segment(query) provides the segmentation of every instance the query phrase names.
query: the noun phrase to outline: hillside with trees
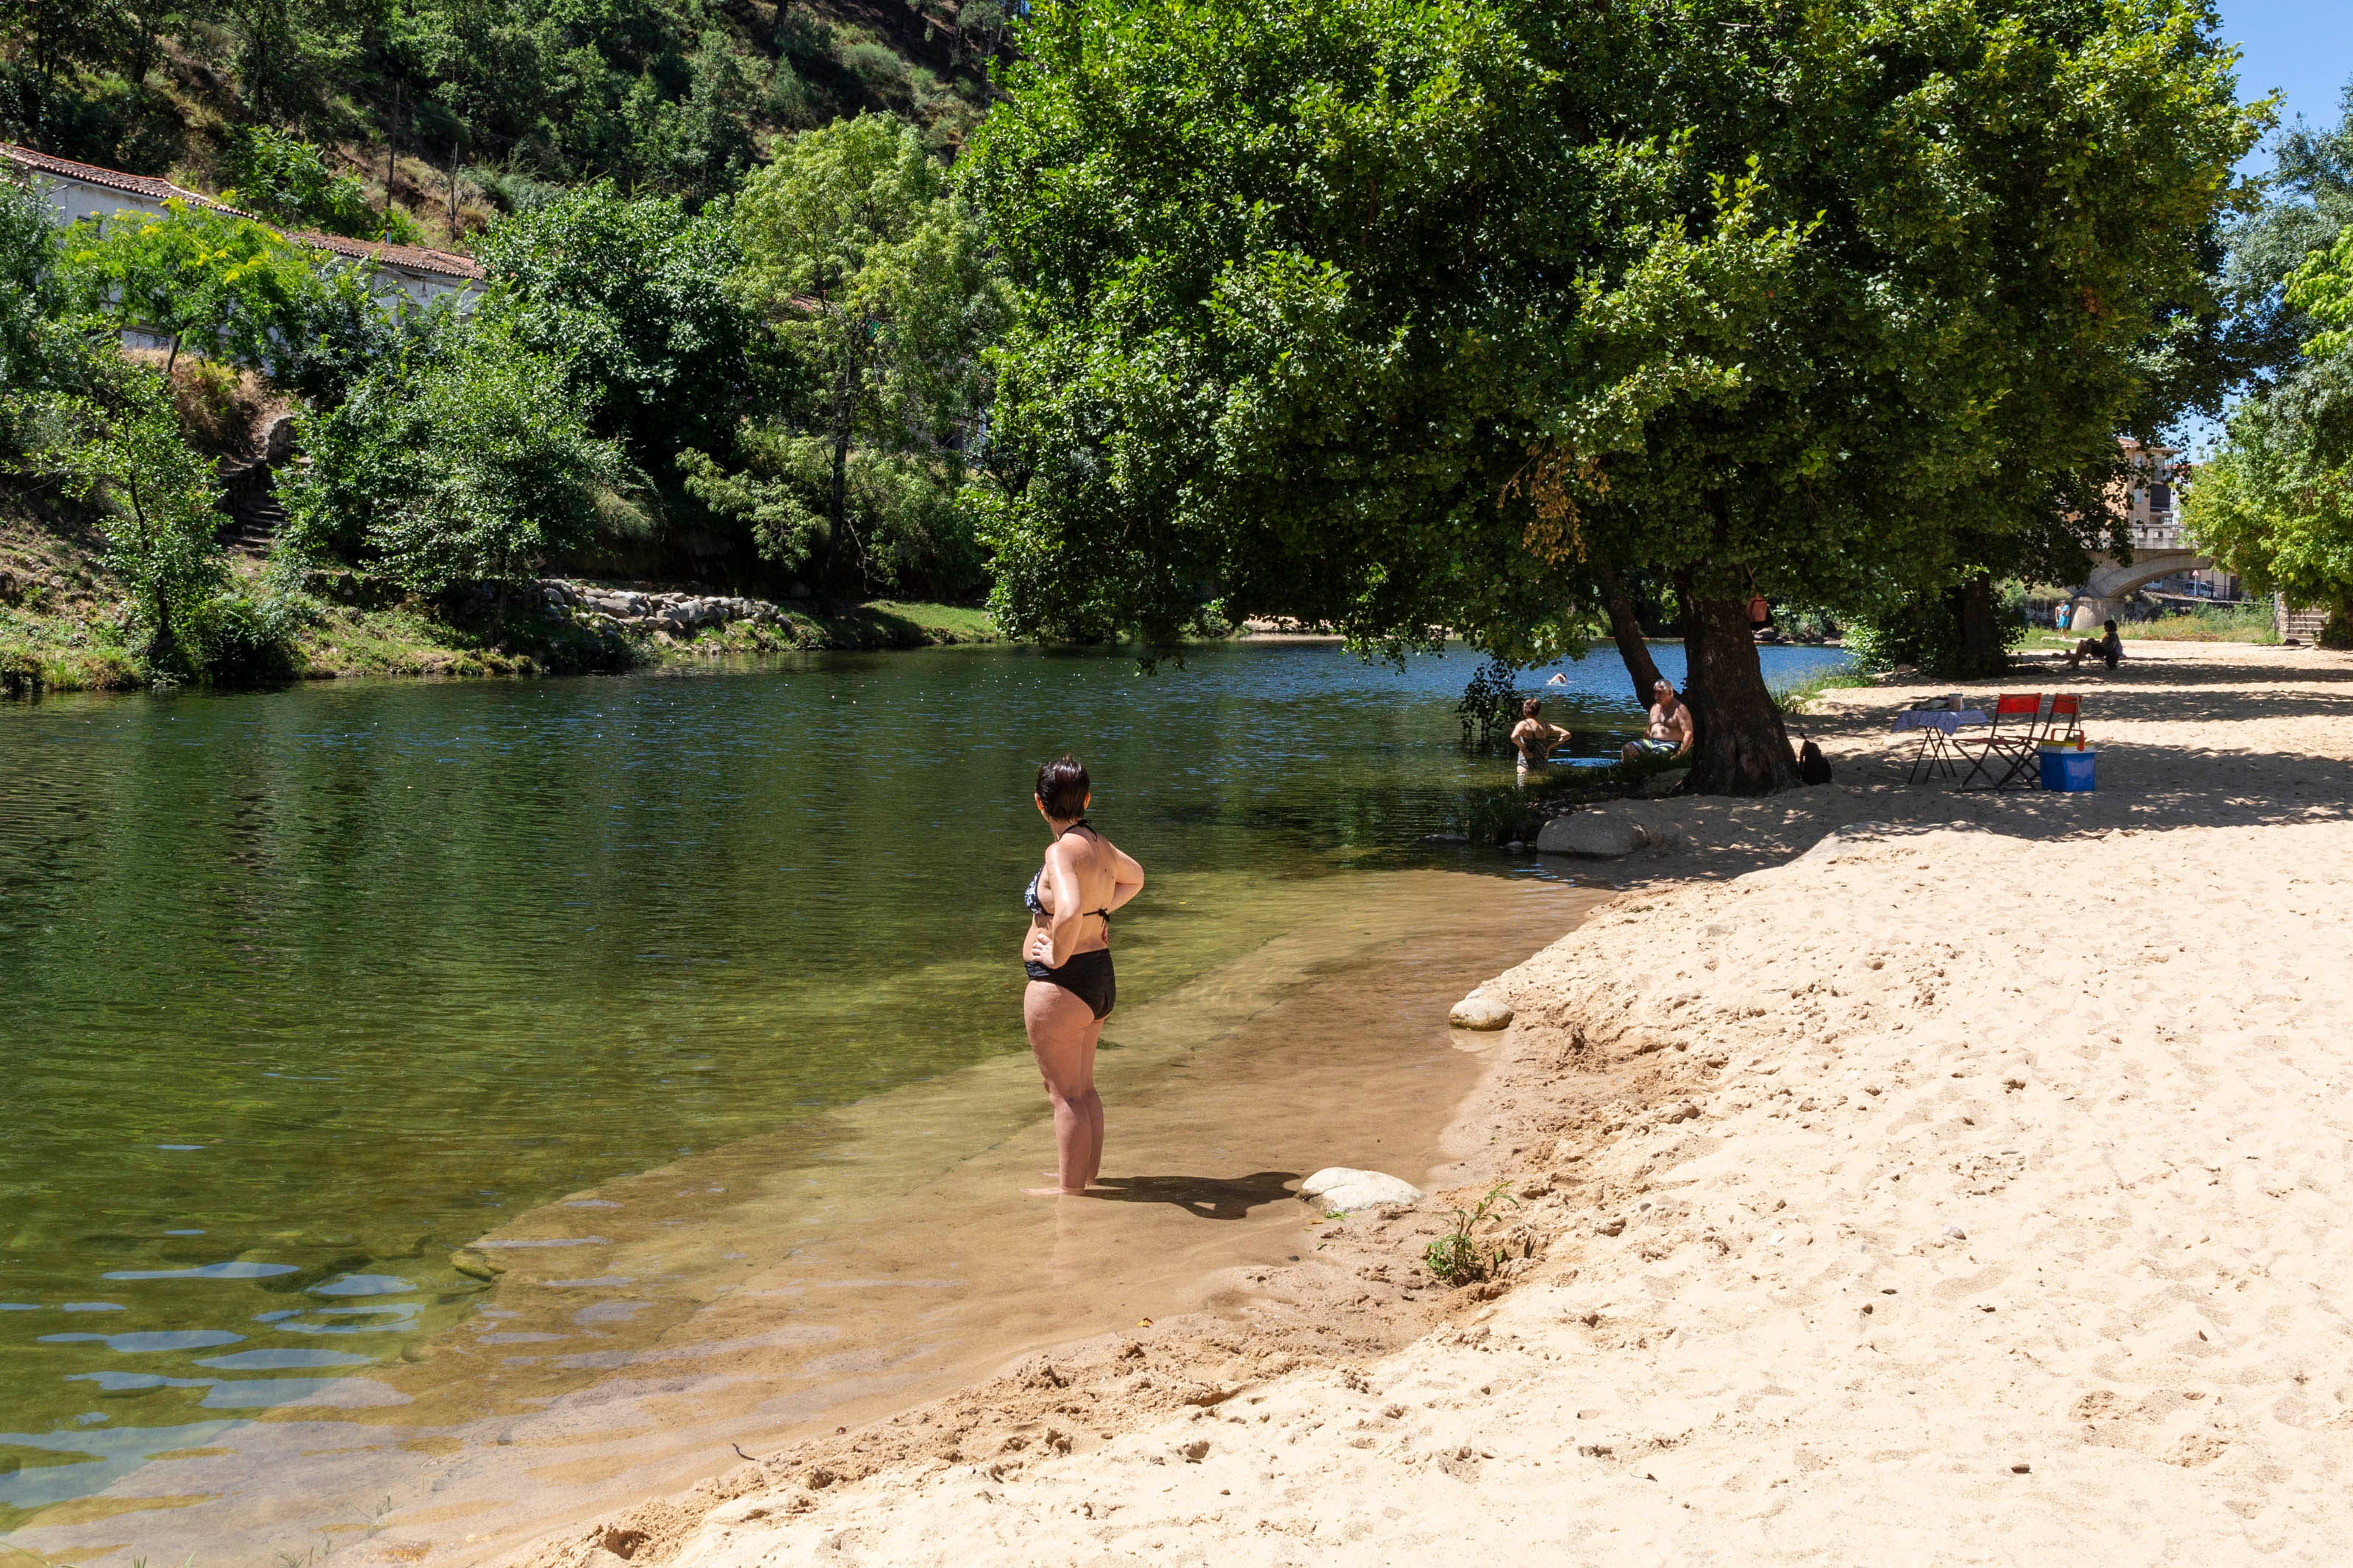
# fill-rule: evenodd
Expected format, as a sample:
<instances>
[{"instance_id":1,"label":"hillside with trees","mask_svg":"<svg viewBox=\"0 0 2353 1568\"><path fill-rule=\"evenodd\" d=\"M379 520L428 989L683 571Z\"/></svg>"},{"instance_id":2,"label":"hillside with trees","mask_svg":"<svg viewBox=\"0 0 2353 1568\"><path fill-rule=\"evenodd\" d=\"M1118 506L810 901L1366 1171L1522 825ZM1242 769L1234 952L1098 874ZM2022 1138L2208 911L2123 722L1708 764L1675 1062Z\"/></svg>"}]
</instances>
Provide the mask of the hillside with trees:
<instances>
[{"instance_id":1,"label":"hillside with trees","mask_svg":"<svg viewBox=\"0 0 2353 1568\"><path fill-rule=\"evenodd\" d=\"M971 602L986 586L963 489L985 392L978 351L994 326L994 278L946 169L990 97L989 67L1009 40L997 0L926 11L892 4L717 5L691 1L549 8L437 1L234 0L215 6L39 4L11 9L0 37L0 133L51 155L167 177L236 211L177 205L161 220L130 215L48 236L13 185L7 263L26 334L5 382L8 510L56 539L145 528L148 457L165 436L183 499L201 491L203 469L254 471L259 437L224 409L291 409L301 454L273 474L283 521L263 578L200 540L203 505L175 525L209 565L176 574L182 599L131 596L132 612L90 635L122 638L114 669L219 676L255 666L193 633L222 593L276 628L322 612L299 589L321 569L356 573L445 615L474 589L557 568L839 604L890 594ZM302 240L303 231L470 252L489 274L480 301L387 312L371 302L367 273ZM97 374L110 330L168 340L164 363ZM501 586L489 639L510 641Z\"/></svg>"},{"instance_id":2,"label":"hillside with trees","mask_svg":"<svg viewBox=\"0 0 2353 1568\"><path fill-rule=\"evenodd\" d=\"M1887 0L1809 10L1764 0L1336 0L1318 5L1042 3L1011 29L998 0L936 10L878 1L223 0L179 8L18 0L0 61L0 116L46 152L166 172L268 222L195 211L46 232L10 216L8 275L26 281L1 437L25 504L108 535L121 580L195 584L132 616L132 661L219 673L206 626L269 629L312 612L299 585L323 569L357 574L423 603L487 602L501 637L511 587L548 570L699 582L837 605L886 594L988 602L1014 636L1170 642L1262 614L1335 625L1369 652L1461 637L1493 660L1487 683L1609 635L1641 673L1641 622L1670 610L1687 643L1700 735L1694 788L1770 791L1797 775L1750 637L1753 602L1804 606L1864 627L1875 655L1961 676L2004 667L2003 584L2071 580L2122 535L2120 435L2149 442L2253 383L2260 410L2331 409L2353 259L2327 255L2342 156L2327 138L2288 144L2315 195L2272 209L2233 168L2270 123L2197 0L1998 0L1959 8ZM148 495L193 503L199 467L158 448L169 403L192 439L190 378L246 377L298 410L267 581L140 562ZM386 313L368 306L364 276L280 233L303 229L466 247L489 274L478 306ZM2247 414L2239 491L2343 465L2327 416L2284 468L2287 425ZM101 339L129 329L169 341L164 370L100 368Z\"/></svg>"},{"instance_id":3,"label":"hillside with trees","mask_svg":"<svg viewBox=\"0 0 2353 1568\"><path fill-rule=\"evenodd\" d=\"M635 194L682 198L690 206L731 192L763 157L771 136L870 111L906 120L936 154L957 147L989 101L986 64L1008 43L1006 0L600 0L564 7L494 0L19 0L0 9L0 137L84 163L173 178L206 193L237 190L261 216L351 233L377 233L388 214L398 237L455 247L501 216L545 204L565 187L603 179Z\"/></svg>"}]
</instances>

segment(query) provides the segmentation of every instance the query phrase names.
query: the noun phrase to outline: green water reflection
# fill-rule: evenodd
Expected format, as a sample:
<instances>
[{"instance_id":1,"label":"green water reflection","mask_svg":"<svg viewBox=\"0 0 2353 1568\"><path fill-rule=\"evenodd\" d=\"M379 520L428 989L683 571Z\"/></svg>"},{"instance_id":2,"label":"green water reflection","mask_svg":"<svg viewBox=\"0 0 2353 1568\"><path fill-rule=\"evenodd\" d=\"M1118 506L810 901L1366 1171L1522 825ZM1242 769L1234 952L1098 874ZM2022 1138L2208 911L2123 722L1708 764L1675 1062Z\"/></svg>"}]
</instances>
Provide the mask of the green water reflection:
<instances>
[{"instance_id":1,"label":"green water reflection","mask_svg":"<svg viewBox=\"0 0 2353 1568\"><path fill-rule=\"evenodd\" d=\"M22 1509L89 1489L138 1453L202 1438L204 1425L318 1391L460 1312L476 1284L451 1270L448 1253L528 1206L904 1082L1022 1048L1013 948L1024 923L1018 895L1043 840L1026 793L1039 757L1074 747L1099 776L1096 816L1155 877L1116 933L1123 999L1145 1000L1255 941L1254 898L1422 854L1420 836L1452 826L1461 791L1509 776L1504 763L1461 755L1451 705L1472 662L1459 656L1370 668L1325 645L1216 647L1151 678L1123 658L992 649L813 658L754 674L529 683L353 683L252 696L64 700L0 710L0 1049L8 1088L0 1163L0 1530ZM1595 752L1633 721L1616 658L1568 667ZM1835 655L1768 649L1782 678Z\"/></svg>"}]
</instances>

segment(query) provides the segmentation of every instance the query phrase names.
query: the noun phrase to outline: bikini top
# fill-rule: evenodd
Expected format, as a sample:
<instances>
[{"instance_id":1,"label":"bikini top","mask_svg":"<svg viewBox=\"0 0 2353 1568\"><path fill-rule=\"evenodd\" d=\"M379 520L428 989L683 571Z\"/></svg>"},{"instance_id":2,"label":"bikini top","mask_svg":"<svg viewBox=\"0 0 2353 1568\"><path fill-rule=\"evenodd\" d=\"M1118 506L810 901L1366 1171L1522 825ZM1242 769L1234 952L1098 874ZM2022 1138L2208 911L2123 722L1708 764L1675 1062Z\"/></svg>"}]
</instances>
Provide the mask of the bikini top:
<instances>
[{"instance_id":1,"label":"bikini top","mask_svg":"<svg viewBox=\"0 0 2353 1568\"><path fill-rule=\"evenodd\" d=\"M1050 913L1043 905L1039 897L1039 886L1043 867L1039 872L1033 874L1025 891L1024 900L1027 910L1033 915L1046 915ZM1076 828L1084 827L1091 833L1097 833L1082 816L1057 834L1057 841L1064 834ZM1108 929L1112 912L1105 908L1082 911L1082 918L1090 915L1098 915L1104 919Z\"/></svg>"}]
</instances>

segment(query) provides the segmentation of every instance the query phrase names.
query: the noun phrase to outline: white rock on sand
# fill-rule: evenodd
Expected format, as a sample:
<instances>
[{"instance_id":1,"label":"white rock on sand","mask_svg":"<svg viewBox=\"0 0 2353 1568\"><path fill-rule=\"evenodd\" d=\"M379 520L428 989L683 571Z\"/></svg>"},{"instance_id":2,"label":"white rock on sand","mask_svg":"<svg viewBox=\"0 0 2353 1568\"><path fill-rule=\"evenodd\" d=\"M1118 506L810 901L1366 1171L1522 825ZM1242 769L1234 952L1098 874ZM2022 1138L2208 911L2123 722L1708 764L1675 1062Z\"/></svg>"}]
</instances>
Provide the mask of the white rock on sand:
<instances>
[{"instance_id":1,"label":"white rock on sand","mask_svg":"<svg viewBox=\"0 0 2353 1568\"><path fill-rule=\"evenodd\" d=\"M1203 1405L1057 1453L879 1474L811 1500L765 1492L711 1510L674 1560L686 1564L1388 1563L1470 1557L1508 1563L2338 1563L2353 1533L2353 1013L2343 994L2353 931L2353 660L2271 650L2136 651L2098 714L2104 790L2092 796L1970 797L1846 782L1904 761L1883 735L1895 690L1846 696L1838 787L1710 809L1698 864L1763 870L1635 890L1504 980L1520 1010L1510 1058L1477 1107L1524 1203L1514 1219L1543 1241L1499 1300L1467 1289L1452 1323L1368 1365L1275 1375ZM1849 825L1831 851L1794 859L1789 824Z\"/></svg>"},{"instance_id":2,"label":"white rock on sand","mask_svg":"<svg viewBox=\"0 0 2353 1568\"><path fill-rule=\"evenodd\" d=\"M1450 1012L1449 1021L1453 1026L1477 1031L1492 1031L1505 1028L1512 1023L1515 1013L1508 1002L1482 989L1474 991L1455 1005Z\"/></svg>"},{"instance_id":3,"label":"white rock on sand","mask_svg":"<svg viewBox=\"0 0 2353 1568\"><path fill-rule=\"evenodd\" d=\"M1590 810L1581 810L1546 821L1539 831L1535 847L1542 853L1603 858L1621 858L1641 847L1649 841L1643 828L1621 817Z\"/></svg>"},{"instance_id":4,"label":"white rock on sand","mask_svg":"<svg viewBox=\"0 0 2353 1568\"><path fill-rule=\"evenodd\" d=\"M1301 1180L1300 1197L1328 1211L1354 1212L1381 1208L1404 1208L1419 1202L1426 1196L1422 1190L1401 1179L1378 1172L1345 1167L1327 1167Z\"/></svg>"}]
</instances>

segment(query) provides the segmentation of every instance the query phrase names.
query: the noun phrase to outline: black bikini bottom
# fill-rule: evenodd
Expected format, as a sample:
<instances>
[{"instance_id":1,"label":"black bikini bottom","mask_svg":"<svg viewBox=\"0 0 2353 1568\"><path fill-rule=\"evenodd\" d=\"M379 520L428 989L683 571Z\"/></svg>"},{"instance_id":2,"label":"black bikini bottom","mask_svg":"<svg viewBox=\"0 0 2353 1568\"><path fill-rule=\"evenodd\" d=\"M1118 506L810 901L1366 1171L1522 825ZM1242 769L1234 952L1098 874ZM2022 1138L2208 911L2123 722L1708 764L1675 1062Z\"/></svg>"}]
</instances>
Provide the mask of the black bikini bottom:
<instances>
[{"instance_id":1,"label":"black bikini bottom","mask_svg":"<svg viewBox=\"0 0 2353 1568\"><path fill-rule=\"evenodd\" d=\"M1115 1003L1115 980L1111 951L1104 949L1076 953L1058 969L1035 961L1025 962L1024 970L1029 979L1059 985L1087 1004L1097 1020L1111 1014Z\"/></svg>"}]
</instances>

